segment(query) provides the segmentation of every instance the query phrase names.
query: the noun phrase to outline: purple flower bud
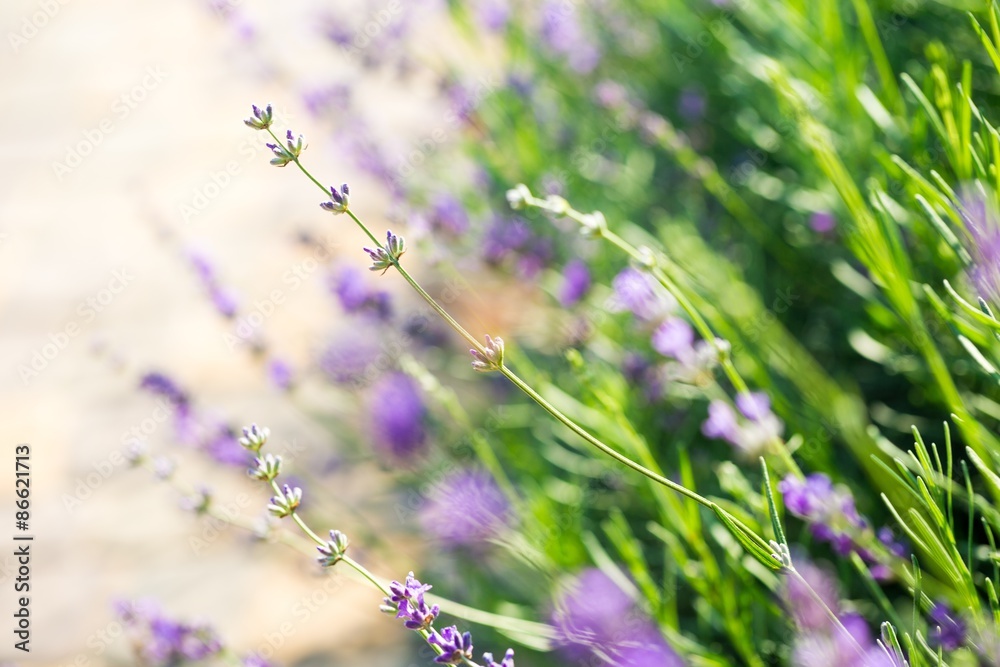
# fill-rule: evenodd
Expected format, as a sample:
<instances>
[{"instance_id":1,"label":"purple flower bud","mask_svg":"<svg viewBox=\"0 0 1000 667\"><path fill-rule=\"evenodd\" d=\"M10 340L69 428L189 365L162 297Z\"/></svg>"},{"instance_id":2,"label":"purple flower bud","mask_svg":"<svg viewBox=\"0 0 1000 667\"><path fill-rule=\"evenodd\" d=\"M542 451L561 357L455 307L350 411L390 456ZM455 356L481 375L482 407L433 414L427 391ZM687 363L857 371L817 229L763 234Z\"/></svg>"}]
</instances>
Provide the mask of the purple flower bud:
<instances>
[{"instance_id":1,"label":"purple flower bud","mask_svg":"<svg viewBox=\"0 0 1000 667\"><path fill-rule=\"evenodd\" d=\"M267 362L267 372L269 380L277 387L281 389L286 390L290 388L294 381L294 371L291 365L285 360L278 358L273 358Z\"/></svg>"},{"instance_id":2,"label":"purple flower bud","mask_svg":"<svg viewBox=\"0 0 1000 667\"><path fill-rule=\"evenodd\" d=\"M646 274L632 267L628 267L619 273L611 283L614 290L614 299L610 305L612 310L621 311L626 310L630 311L637 317L644 320L652 320L671 310L675 305L675 300L662 287Z\"/></svg>"},{"instance_id":3,"label":"purple flower bud","mask_svg":"<svg viewBox=\"0 0 1000 667\"><path fill-rule=\"evenodd\" d=\"M433 587L423 584L415 578L411 571L404 582L392 581L389 587L391 596L384 598L383 605L386 611L395 611L397 618L404 619L404 627L413 630L421 630L429 628L437 617L440 611L439 605L428 606L424 599L424 593Z\"/></svg>"},{"instance_id":4,"label":"purple flower bud","mask_svg":"<svg viewBox=\"0 0 1000 667\"><path fill-rule=\"evenodd\" d=\"M515 667L514 662L514 650L509 648L506 652L502 662L495 662L492 653L484 653L483 655L484 667Z\"/></svg>"}]
</instances>

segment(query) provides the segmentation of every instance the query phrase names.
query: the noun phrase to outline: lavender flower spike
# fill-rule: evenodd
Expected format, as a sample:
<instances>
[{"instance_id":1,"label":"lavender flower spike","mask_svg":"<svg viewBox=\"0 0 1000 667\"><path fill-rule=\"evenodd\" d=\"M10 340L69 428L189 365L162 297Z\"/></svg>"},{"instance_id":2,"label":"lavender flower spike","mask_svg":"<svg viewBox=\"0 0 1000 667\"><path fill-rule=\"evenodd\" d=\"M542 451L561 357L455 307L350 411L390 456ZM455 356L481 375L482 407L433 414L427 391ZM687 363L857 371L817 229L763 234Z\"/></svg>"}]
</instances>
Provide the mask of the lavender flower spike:
<instances>
[{"instance_id":1,"label":"lavender flower spike","mask_svg":"<svg viewBox=\"0 0 1000 667\"><path fill-rule=\"evenodd\" d=\"M249 475L256 480L265 481L270 481L275 479L280 473L282 460L280 456L276 456L270 453L262 457L258 457L254 459L254 467L248 470Z\"/></svg>"},{"instance_id":2,"label":"lavender flower spike","mask_svg":"<svg viewBox=\"0 0 1000 667\"><path fill-rule=\"evenodd\" d=\"M383 275L387 271L389 267L398 263L399 259L405 252L405 242L402 236L397 236L390 231L387 231L387 241L385 247L379 247L375 249L362 248L369 255L373 261L372 266L368 268L372 271L382 271Z\"/></svg>"},{"instance_id":3,"label":"lavender flower spike","mask_svg":"<svg viewBox=\"0 0 1000 667\"><path fill-rule=\"evenodd\" d=\"M514 649L508 649L502 661L498 663L494 661L492 653L486 653L482 656L485 663L484 667L515 667L514 662Z\"/></svg>"},{"instance_id":4,"label":"lavender flower spike","mask_svg":"<svg viewBox=\"0 0 1000 667\"><path fill-rule=\"evenodd\" d=\"M270 162L273 166L283 167L292 161L296 161L301 152L305 147L302 134L295 138L289 129L286 134L286 145L267 143L267 147L271 149L275 156Z\"/></svg>"},{"instance_id":5,"label":"lavender flower spike","mask_svg":"<svg viewBox=\"0 0 1000 667\"><path fill-rule=\"evenodd\" d=\"M263 110L254 105L252 106L253 112L253 117L244 120L245 125L257 130L264 130L270 127L273 115L271 106L269 103Z\"/></svg>"},{"instance_id":6,"label":"lavender flower spike","mask_svg":"<svg viewBox=\"0 0 1000 667\"><path fill-rule=\"evenodd\" d=\"M439 605L428 606L424 599L424 593L432 587L417 581L411 571L403 584L394 580L390 585L390 597L384 598L382 610L389 613L396 612L396 618L405 619L404 626L412 630L423 630L429 628L440 612Z\"/></svg>"},{"instance_id":7,"label":"lavender flower spike","mask_svg":"<svg viewBox=\"0 0 1000 667\"><path fill-rule=\"evenodd\" d=\"M270 432L267 427L258 427L256 423L243 429L243 436L238 441L240 445L254 452L259 452L263 445L267 442Z\"/></svg>"},{"instance_id":8,"label":"lavender flower spike","mask_svg":"<svg viewBox=\"0 0 1000 667\"><path fill-rule=\"evenodd\" d=\"M346 535L338 530L330 530L330 540L321 546L317 547L317 551L321 554L318 558L319 563L324 567L328 567L332 566L341 560L346 552L349 545L349 541Z\"/></svg>"},{"instance_id":9,"label":"lavender flower spike","mask_svg":"<svg viewBox=\"0 0 1000 667\"><path fill-rule=\"evenodd\" d=\"M339 191L335 188L331 186L330 190L331 201L319 204L323 209L331 212L334 214L340 214L346 212L349 206L349 184L343 183Z\"/></svg>"},{"instance_id":10,"label":"lavender flower spike","mask_svg":"<svg viewBox=\"0 0 1000 667\"><path fill-rule=\"evenodd\" d=\"M302 494L302 489L298 487L292 488L287 484L285 484L282 491L279 495L272 497L270 503L267 508L272 514L280 518L286 517L290 515L297 509L301 502Z\"/></svg>"},{"instance_id":11,"label":"lavender flower spike","mask_svg":"<svg viewBox=\"0 0 1000 667\"><path fill-rule=\"evenodd\" d=\"M440 634L434 630L427 640L429 644L439 646L444 652L435 658L435 662L442 664L461 664L465 659L472 659L472 639L470 631L460 634L456 626L451 626L444 629Z\"/></svg>"},{"instance_id":12,"label":"lavender flower spike","mask_svg":"<svg viewBox=\"0 0 1000 667\"><path fill-rule=\"evenodd\" d=\"M503 366L504 348L504 342L500 337L492 338L488 335L485 336L485 353L479 351L471 348L470 352L473 358L472 365L473 369L480 372L487 372L500 370Z\"/></svg>"}]
</instances>

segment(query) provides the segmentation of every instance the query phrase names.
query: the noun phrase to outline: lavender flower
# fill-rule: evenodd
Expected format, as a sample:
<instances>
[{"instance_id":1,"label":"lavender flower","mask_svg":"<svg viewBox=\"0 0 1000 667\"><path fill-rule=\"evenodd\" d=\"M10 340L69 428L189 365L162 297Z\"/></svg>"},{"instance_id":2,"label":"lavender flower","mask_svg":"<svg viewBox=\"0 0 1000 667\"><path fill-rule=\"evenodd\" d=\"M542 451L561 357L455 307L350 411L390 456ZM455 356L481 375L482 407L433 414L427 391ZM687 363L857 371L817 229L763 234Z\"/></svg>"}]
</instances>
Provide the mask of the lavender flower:
<instances>
[{"instance_id":1,"label":"lavender flower","mask_svg":"<svg viewBox=\"0 0 1000 667\"><path fill-rule=\"evenodd\" d=\"M441 611L439 605L427 606L423 595L433 586L423 584L415 578L413 572L409 572L404 584L394 580L390 585L390 596L384 599L382 607L383 611L396 612L396 618L404 619L404 627L413 630L421 630L429 628Z\"/></svg>"},{"instance_id":2,"label":"lavender flower","mask_svg":"<svg viewBox=\"0 0 1000 667\"><path fill-rule=\"evenodd\" d=\"M641 320L652 320L668 312L675 307L676 301L646 274L632 267L628 267L619 273L613 280L614 297L609 306L614 311L630 311Z\"/></svg>"},{"instance_id":3,"label":"lavender flower","mask_svg":"<svg viewBox=\"0 0 1000 667\"><path fill-rule=\"evenodd\" d=\"M331 290L338 300L342 308L349 313L373 312L378 319L385 320L391 317L392 311L390 295L386 292L371 288L361 271L352 266L343 266L337 274L331 275L328 283Z\"/></svg>"},{"instance_id":4,"label":"lavender flower","mask_svg":"<svg viewBox=\"0 0 1000 667\"><path fill-rule=\"evenodd\" d=\"M491 475L479 470L460 470L446 476L434 487L420 513L421 525L438 539L449 546L478 547L485 541L498 535L509 525L511 507Z\"/></svg>"},{"instance_id":5,"label":"lavender flower","mask_svg":"<svg viewBox=\"0 0 1000 667\"><path fill-rule=\"evenodd\" d=\"M492 338L487 334L485 338L484 352L474 349L469 349L473 358L472 365L473 369L480 372L498 371L503 367L504 351L504 341L499 337Z\"/></svg>"},{"instance_id":6,"label":"lavender flower","mask_svg":"<svg viewBox=\"0 0 1000 667\"><path fill-rule=\"evenodd\" d=\"M330 201L321 203L320 207L334 214L341 214L347 211L349 207L349 187L347 183L343 183L339 191L335 187L330 186Z\"/></svg>"},{"instance_id":7,"label":"lavender flower","mask_svg":"<svg viewBox=\"0 0 1000 667\"><path fill-rule=\"evenodd\" d=\"M251 118L244 120L245 125L257 130L265 130L271 126L273 114L271 105L269 104L262 110L255 105L252 106L253 115Z\"/></svg>"},{"instance_id":8,"label":"lavender flower","mask_svg":"<svg viewBox=\"0 0 1000 667\"><path fill-rule=\"evenodd\" d=\"M270 162L273 166L283 167L291 162L296 161L304 148L304 138L300 134L296 139L291 130L287 130L285 145L279 144L267 143L266 146L271 150L274 155Z\"/></svg>"},{"instance_id":9,"label":"lavender flower","mask_svg":"<svg viewBox=\"0 0 1000 667\"><path fill-rule=\"evenodd\" d=\"M964 196L962 205L959 209L971 237L972 245L973 267L970 272L970 277L979 293L983 298L994 302L1000 300L1000 221L995 211L980 195Z\"/></svg>"},{"instance_id":10,"label":"lavender flower","mask_svg":"<svg viewBox=\"0 0 1000 667\"><path fill-rule=\"evenodd\" d=\"M342 385L360 385L374 377L380 369L377 363L381 350L376 333L367 329L341 332L321 352L318 364L323 373L334 383Z\"/></svg>"},{"instance_id":11,"label":"lavender flower","mask_svg":"<svg viewBox=\"0 0 1000 667\"><path fill-rule=\"evenodd\" d=\"M559 295L559 302L563 307L568 308L579 302L589 290L591 285L590 273L585 263L581 260L573 260L565 266L563 274L563 283Z\"/></svg>"},{"instance_id":12,"label":"lavender flower","mask_svg":"<svg viewBox=\"0 0 1000 667\"><path fill-rule=\"evenodd\" d=\"M502 661L498 663L494 661L493 654L491 653L483 653L483 659L485 664L484 667L515 667L514 662L514 653L513 649L508 649Z\"/></svg>"},{"instance_id":13,"label":"lavender flower","mask_svg":"<svg viewBox=\"0 0 1000 667\"><path fill-rule=\"evenodd\" d=\"M243 429L243 436L239 438L238 443L249 450L255 452L259 452L270 436L270 430L266 427L259 427L255 422L249 426Z\"/></svg>"},{"instance_id":14,"label":"lavender flower","mask_svg":"<svg viewBox=\"0 0 1000 667\"><path fill-rule=\"evenodd\" d=\"M230 288L224 287L220 282L215 265L206 253L200 249L192 248L186 251L187 258L190 263L204 290L208 295L214 307L223 317L232 318L238 310L239 301L235 292Z\"/></svg>"},{"instance_id":15,"label":"lavender flower","mask_svg":"<svg viewBox=\"0 0 1000 667\"><path fill-rule=\"evenodd\" d=\"M279 518L283 518L291 515L298 508L301 503L302 495L302 489L299 487L292 488L286 483L282 489L280 494L272 497L267 508L273 515Z\"/></svg>"},{"instance_id":16,"label":"lavender flower","mask_svg":"<svg viewBox=\"0 0 1000 667\"><path fill-rule=\"evenodd\" d=\"M827 234L833 231L836 227L836 220L832 213L825 211L819 211L811 214L809 221L809 225L812 230L821 234Z\"/></svg>"},{"instance_id":17,"label":"lavender flower","mask_svg":"<svg viewBox=\"0 0 1000 667\"><path fill-rule=\"evenodd\" d=\"M430 636L427 640L429 644L438 646L443 652L435 658L435 662L442 664L448 664L455 665L472 658L472 638L470 632L460 633L456 626L445 627L440 633L433 629Z\"/></svg>"},{"instance_id":18,"label":"lavender flower","mask_svg":"<svg viewBox=\"0 0 1000 667\"><path fill-rule=\"evenodd\" d=\"M405 252L405 242L403 238L395 235L389 230L386 236L387 240L385 246L372 249L366 247L362 249L370 256L373 261L372 267L369 267L371 271L382 271L383 275L391 266L398 264L399 259Z\"/></svg>"},{"instance_id":19,"label":"lavender flower","mask_svg":"<svg viewBox=\"0 0 1000 667\"><path fill-rule=\"evenodd\" d=\"M947 603L939 601L933 605L928 614L928 620L931 628L928 637L931 647L939 647L947 651L956 650L965 644L967 632L966 624L950 607Z\"/></svg>"},{"instance_id":20,"label":"lavender flower","mask_svg":"<svg viewBox=\"0 0 1000 667\"><path fill-rule=\"evenodd\" d=\"M135 603L127 602L119 602L115 604L116 613L131 636L142 663L159 666L175 665L183 661L199 661L218 654L222 649L221 642L213 629L204 624L189 624L175 621L163 615L155 603L148 600L143 600Z\"/></svg>"},{"instance_id":21,"label":"lavender flower","mask_svg":"<svg viewBox=\"0 0 1000 667\"><path fill-rule=\"evenodd\" d=\"M156 395L164 397L175 407L187 406L189 402L189 397L174 381L166 375L160 372L149 372L140 378L140 388L147 390Z\"/></svg>"},{"instance_id":22,"label":"lavender flower","mask_svg":"<svg viewBox=\"0 0 1000 667\"><path fill-rule=\"evenodd\" d=\"M772 441L780 437L784 425L770 410L769 400L765 394L759 393L740 394L736 399L737 407L744 419L740 421L726 403L714 399L709 407L709 415L701 430L707 437L724 439L748 457L754 457L765 451Z\"/></svg>"},{"instance_id":23,"label":"lavender flower","mask_svg":"<svg viewBox=\"0 0 1000 667\"><path fill-rule=\"evenodd\" d=\"M372 387L369 405L370 432L374 438L374 447L388 456L391 460L403 462L410 461L424 452L426 444L426 408L416 383L411 377L399 372L394 372L383 377Z\"/></svg>"},{"instance_id":24,"label":"lavender flower","mask_svg":"<svg viewBox=\"0 0 1000 667\"><path fill-rule=\"evenodd\" d=\"M684 118L690 121L697 121L704 117L707 105L706 97L702 91L691 87L687 87L682 90L678 104L678 111Z\"/></svg>"},{"instance_id":25,"label":"lavender flower","mask_svg":"<svg viewBox=\"0 0 1000 667\"><path fill-rule=\"evenodd\" d=\"M694 332L690 324L681 318L673 317L664 321L653 333L652 342L653 348L662 355L682 361L691 359L694 353Z\"/></svg>"},{"instance_id":26,"label":"lavender flower","mask_svg":"<svg viewBox=\"0 0 1000 667\"><path fill-rule=\"evenodd\" d=\"M262 481L273 481L280 473L282 460L281 457L269 453L261 457L255 458L253 467L248 470L248 474L254 479Z\"/></svg>"},{"instance_id":27,"label":"lavender flower","mask_svg":"<svg viewBox=\"0 0 1000 667\"><path fill-rule=\"evenodd\" d=\"M274 385L280 389L285 390L289 389L294 383L294 372L292 366L285 360L278 358L273 358L267 362L267 374L269 379Z\"/></svg>"},{"instance_id":28,"label":"lavender flower","mask_svg":"<svg viewBox=\"0 0 1000 667\"><path fill-rule=\"evenodd\" d=\"M324 567L328 567L332 566L343 559L349 545L349 541L346 535L338 530L330 530L330 540L323 545L317 547L317 551L321 554L318 558L319 563Z\"/></svg>"},{"instance_id":29,"label":"lavender flower","mask_svg":"<svg viewBox=\"0 0 1000 667\"><path fill-rule=\"evenodd\" d=\"M448 194L441 194L434 199L431 209L430 221L434 229L455 236L462 234L468 229L470 223L468 214L458 199Z\"/></svg>"},{"instance_id":30,"label":"lavender flower","mask_svg":"<svg viewBox=\"0 0 1000 667\"><path fill-rule=\"evenodd\" d=\"M837 552L844 555L854 550L853 534L866 528L868 524L856 511L854 500L849 491L842 487L835 487L827 475L820 473L813 473L803 480L791 475L785 477L779 484L779 490L783 495L786 507L794 515L808 522L813 533L818 539L831 543Z\"/></svg>"},{"instance_id":31,"label":"lavender flower","mask_svg":"<svg viewBox=\"0 0 1000 667\"><path fill-rule=\"evenodd\" d=\"M654 623L637 608L632 600L606 575L598 569L588 569L579 575L567 594L563 596L552 619L556 632L555 642L560 651L572 661L589 663L596 658L618 665L677 667L683 664L679 658L661 637Z\"/></svg>"},{"instance_id":32,"label":"lavender flower","mask_svg":"<svg viewBox=\"0 0 1000 667\"><path fill-rule=\"evenodd\" d=\"M575 5L557 0L546 0L541 9L542 19L540 30L540 40L554 54L565 57L570 67L578 73L585 74L594 70L600 61L601 53L595 43L586 35L580 22L577 10Z\"/></svg>"},{"instance_id":33,"label":"lavender flower","mask_svg":"<svg viewBox=\"0 0 1000 667\"><path fill-rule=\"evenodd\" d=\"M796 569L802 578L786 576L782 590L783 603L795 622L798 633L793 645L792 665L804 667L901 667L904 663L882 646L874 642L865 620L856 614L842 613L840 600L835 581L831 575L803 558L796 558ZM839 623L834 622L829 613L837 616Z\"/></svg>"}]
</instances>

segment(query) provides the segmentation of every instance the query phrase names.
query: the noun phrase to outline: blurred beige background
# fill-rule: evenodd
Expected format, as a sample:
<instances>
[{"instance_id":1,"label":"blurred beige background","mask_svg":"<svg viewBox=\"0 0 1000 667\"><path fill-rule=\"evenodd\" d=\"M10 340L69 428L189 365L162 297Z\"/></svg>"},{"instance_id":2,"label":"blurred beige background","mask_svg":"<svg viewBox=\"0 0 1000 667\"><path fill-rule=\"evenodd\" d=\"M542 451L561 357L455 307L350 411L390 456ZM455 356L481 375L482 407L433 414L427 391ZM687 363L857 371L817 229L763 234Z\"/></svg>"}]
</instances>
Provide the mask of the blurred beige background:
<instances>
[{"instance_id":1,"label":"blurred beige background","mask_svg":"<svg viewBox=\"0 0 1000 667\"><path fill-rule=\"evenodd\" d=\"M252 545L233 529L215 537L209 525L178 508L178 495L143 472L117 464L124 432L150 418L157 404L136 390L137 374L152 367L167 370L232 421L268 423L284 442L319 443L324 433L280 399L245 350L230 350L223 337L232 330L212 309L181 255L184 246L201 246L217 260L221 276L249 302L266 297L308 253L292 241L299 229L311 230L363 265L361 233L316 207L322 197L299 174L270 167L259 136L242 124L251 103L273 102L283 120L308 136L330 134L301 107L301 89L340 78L355 82L375 128L412 138L435 117L429 78L417 74L406 82L371 80L318 36L316 2L233 1L235 11L223 16L197 0L6 0L0 8L0 112L5 130L0 163L0 453L0 490L0 660L59 665L128 661L126 641L106 634L114 628L110 600L153 595L177 618L210 620L228 644L241 653L281 641L277 657L287 664L341 645L343 657L362 650L365 665L402 663L395 624L377 613L378 595L352 582L304 615L301 604L321 586L307 560L278 545ZM28 442L32 449L32 653L26 657L11 648L12 564L14 445ZM264 326L268 337L299 356L314 347L335 313L318 272L294 291ZM195 456L180 456L179 479L212 485L221 504L250 499L240 511L252 519L267 501L264 490ZM358 211L380 226L384 198L378 185L345 173L347 163L320 140L308 148L309 164L332 181L350 180ZM160 449L169 441L170 425L159 425L149 440ZM210 537L199 554L189 545L190 536ZM377 477L344 492L360 495ZM203 194L198 215L182 215ZM398 645L393 651L375 651L385 640ZM347 12L350 5L339 2L326 7ZM418 10L404 1L401 15Z\"/></svg>"}]
</instances>

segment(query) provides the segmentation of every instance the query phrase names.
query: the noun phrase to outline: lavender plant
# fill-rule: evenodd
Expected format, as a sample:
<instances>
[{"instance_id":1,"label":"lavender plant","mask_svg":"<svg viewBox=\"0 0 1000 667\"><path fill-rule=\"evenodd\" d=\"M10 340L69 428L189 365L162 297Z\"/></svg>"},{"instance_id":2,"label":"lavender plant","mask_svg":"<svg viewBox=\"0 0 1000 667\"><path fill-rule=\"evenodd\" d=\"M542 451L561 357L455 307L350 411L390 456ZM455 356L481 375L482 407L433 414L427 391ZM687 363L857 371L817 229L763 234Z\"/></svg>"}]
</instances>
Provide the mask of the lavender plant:
<instances>
[{"instance_id":1,"label":"lavender plant","mask_svg":"<svg viewBox=\"0 0 1000 667\"><path fill-rule=\"evenodd\" d=\"M386 373L368 375L380 350L375 335L332 341L319 363L332 384L370 391L363 437L407 487L435 474L440 481L406 519L440 543L427 567L440 589L458 570L465 604L433 598L414 576L386 584L347 554L348 538L336 529L326 539L310 529L302 515L302 487L281 482L280 458L262 451L265 431L248 428L242 445L256 456L251 475L272 487L271 512L294 522L317 547L322 567L348 567L380 591L385 605L446 664L476 664L471 634L437 620L450 609L519 643L518 664L550 649L572 664L991 665L1000 659L995 531L1000 530L997 436L1000 322L996 319L1000 136L992 122L1000 60L1000 11L994 2L969 16L936 3L761 3L454 3L450 16L478 39L487 30L504 51L504 83L473 102L448 72L443 85L461 127L456 145L429 158L422 179L402 180L345 105L310 93L309 106L336 117L359 169L382 180L403 212L383 239L357 216L366 193L325 185L304 166L303 136L275 128L272 107L254 107L247 126L270 135L274 166L294 166L325 194L321 208L363 231L374 279L399 274L424 305L468 346L486 406L511 405L515 416L490 430L475 430L486 415L468 372L453 371L451 342L435 336L430 361L407 349ZM470 311L426 286L455 277L514 277L524 303L541 304L538 323L477 338L459 323ZM383 288L343 269L330 280L337 302L369 332L404 331ZM195 414L190 397L162 376L148 376L146 386L172 402L179 420ZM500 377L554 420L540 423L493 379ZM200 279L222 315L237 307L219 296L214 274L201 268ZM389 49L363 66L381 69L400 55ZM415 261L437 275L419 283L410 270ZM511 650L498 662L488 653L479 664L513 666ZM455 175L471 159L474 179ZM326 37L342 45L343 24ZM462 434L457 448L440 434ZM431 339L424 326L413 347Z\"/></svg>"}]
</instances>

